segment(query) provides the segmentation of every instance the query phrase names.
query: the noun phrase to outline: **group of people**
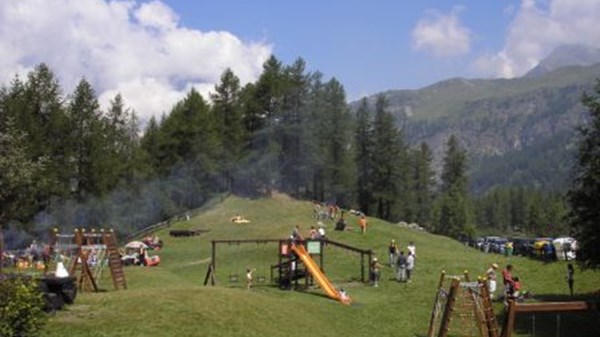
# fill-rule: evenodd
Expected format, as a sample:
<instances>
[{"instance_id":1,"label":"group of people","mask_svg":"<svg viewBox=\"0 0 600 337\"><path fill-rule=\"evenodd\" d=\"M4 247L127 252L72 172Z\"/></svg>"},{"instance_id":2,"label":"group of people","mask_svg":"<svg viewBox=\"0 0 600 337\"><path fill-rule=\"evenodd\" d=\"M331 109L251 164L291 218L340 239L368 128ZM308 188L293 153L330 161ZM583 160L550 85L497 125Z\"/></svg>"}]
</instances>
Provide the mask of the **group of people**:
<instances>
[{"instance_id":1,"label":"group of people","mask_svg":"<svg viewBox=\"0 0 600 337\"><path fill-rule=\"evenodd\" d=\"M416 260L416 245L411 241L407 247L407 252L406 256L404 250L401 250L394 239L392 239L388 247L389 261L389 267L393 268L395 266L396 270L395 277L398 282L411 282ZM384 267L378 261L377 257L374 257L371 262L370 268L371 274L371 284L377 288L380 280L381 269Z\"/></svg>"},{"instance_id":2,"label":"group of people","mask_svg":"<svg viewBox=\"0 0 600 337\"><path fill-rule=\"evenodd\" d=\"M318 222L318 228L314 227L316 226L311 226L308 234L308 238L311 240L317 240L326 239L326 234L325 229L322 223ZM301 233L300 226L296 225L293 229L291 234L290 239L294 241L300 241L304 240L304 237Z\"/></svg>"},{"instance_id":3,"label":"group of people","mask_svg":"<svg viewBox=\"0 0 600 337\"><path fill-rule=\"evenodd\" d=\"M508 264L501 272L504 289L502 297L506 306L509 300L516 300L521 301L528 297L528 292L523 290L519 278L513 274L513 268L512 264ZM494 262L486 272L487 282L491 300L495 299L495 294L497 287L497 279L496 270L500 267Z\"/></svg>"},{"instance_id":4,"label":"group of people","mask_svg":"<svg viewBox=\"0 0 600 337\"><path fill-rule=\"evenodd\" d=\"M150 234L152 235L146 235L142 240L142 241L149 249L157 251L161 249L163 245L163 241L155 234Z\"/></svg>"}]
</instances>

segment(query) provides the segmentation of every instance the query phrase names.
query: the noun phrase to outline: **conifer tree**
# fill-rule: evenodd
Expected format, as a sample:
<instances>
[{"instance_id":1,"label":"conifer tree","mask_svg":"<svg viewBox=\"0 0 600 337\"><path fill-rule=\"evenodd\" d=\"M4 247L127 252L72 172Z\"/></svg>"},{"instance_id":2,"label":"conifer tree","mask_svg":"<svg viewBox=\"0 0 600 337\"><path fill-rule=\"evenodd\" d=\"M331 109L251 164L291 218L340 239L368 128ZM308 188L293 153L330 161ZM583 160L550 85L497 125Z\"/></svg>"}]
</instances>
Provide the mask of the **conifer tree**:
<instances>
[{"instance_id":1,"label":"conifer tree","mask_svg":"<svg viewBox=\"0 0 600 337\"><path fill-rule=\"evenodd\" d=\"M414 212L414 219L409 219L417 222L417 223L426 227L430 227L432 223L431 212L435 187L435 172L433 168L433 154L427 143L423 142L418 149L413 152L413 194L413 199L411 205Z\"/></svg>"},{"instance_id":2,"label":"conifer tree","mask_svg":"<svg viewBox=\"0 0 600 337\"><path fill-rule=\"evenodd\" d=\"M570 205L570 211L567 218L575 237L579 243L578 258L586 268L597 269L600 265L600 210L598 199L600 191L600 80L597 80L594 94L585 94L582 99L583 104L589 109L590 117L589 122L579 129L580 137L578 147L578 153L574 171L575 175L570 189L568 193L568 201Z\"/></svg>"},{"instance_id":3,"label":"conifer tree","mask_svg":"<svg viewBox=\"0 0 600 337\"><path fill-rule=\"evenodd\" d=\"M90 195L99 196L106 192L109 186L109 176L108 172L112 169L106 160L109 154L106 150L106 140L103 134L105 130L105 122L102 117L98 102L91 84L83 78L76 87L69 105L69 119L71 131L69 136L73 153L74 165L71 178L71 188L78 201L82 201Z\"/></svg>"},{"instance_id":4,"label":"conifer tree","mask_svg":"<svg viewBox=\"0 0 600 337\"><path fill-rule=\"evenodd\" d=\"M371 117L367 99L363 97L356 112L355 145L355 161L357 169L357 179L356 183L357 189L357 202L360 210L366 214L370 214L370 205L372 201L371 180L373 170L371 157L373 150L372 133L373 133Z\"/></svg>"},{"instance_id":5,"label":"conifer tree","mask_svg":"<svg viewBox=\"0 0 600 337\"><path fill-rule=\"evenodd\" d=\"M406 150L403 143L401 135L396 128L393 115L387 111L387 101L384 95L378 95L375 109L375 117L373 125L373 143L372 160L373 168L372 181L373 197L375 201L376 213L378 217L389 220L392 220L394 216L394 210L398 207L399 197L403 192L403 185L406 184L405 177L406 172L402 170L402 165L406 158Z\"/></svg>"},{"instance_id":6,"label":"conifer tree","mask_svg":"<svg viewBox=\"0 0 600 337\"><path fill-rule=\"evenodd\" d=\"M456 136L452 135L448 138L441 177L441 193L439 211L439 218L437 219L436 232L446 235L457 237L465 232L468 223L469 215L469 202L467 192L467 180L466 173L467 169L466 156L466 152L460 145Z\"/></svg>"},{"instance_id":7,"label":"conifer tree","mask_svg":"<svg viewBox=\"0 0 600 337\"><path fill-rule=\"evenodd\" d=\"M224 186L227 191L231 191L234 185L234 178L236 175L236 167L241 158L245 143L246 134L243 122L240 79L228 67L221 77L220 83L215 86L215 93L211 95L213 104L212 109L216 119L217 127L221 139L222 149L220 157Z\"/></svg>"}]
</instances>

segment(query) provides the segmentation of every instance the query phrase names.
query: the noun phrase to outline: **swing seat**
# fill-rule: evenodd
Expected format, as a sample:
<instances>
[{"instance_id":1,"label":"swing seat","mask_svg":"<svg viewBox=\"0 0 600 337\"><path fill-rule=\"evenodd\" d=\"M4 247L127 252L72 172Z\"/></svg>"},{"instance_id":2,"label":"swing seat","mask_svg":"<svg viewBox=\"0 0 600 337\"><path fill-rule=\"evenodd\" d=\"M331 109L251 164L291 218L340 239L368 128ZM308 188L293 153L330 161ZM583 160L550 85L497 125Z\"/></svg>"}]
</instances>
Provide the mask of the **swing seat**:
<instances>
[{"instance_id":1,"label":"swing seat","mask_svg":"<svg viewBox=\"0 0 600 337\"><path fill-rule=\"evenodd\" d=\"M236 274L233 274L229 275L229 282L233 283L237 283L239 280L238 275Z\"/></svg>"}]
</instances>

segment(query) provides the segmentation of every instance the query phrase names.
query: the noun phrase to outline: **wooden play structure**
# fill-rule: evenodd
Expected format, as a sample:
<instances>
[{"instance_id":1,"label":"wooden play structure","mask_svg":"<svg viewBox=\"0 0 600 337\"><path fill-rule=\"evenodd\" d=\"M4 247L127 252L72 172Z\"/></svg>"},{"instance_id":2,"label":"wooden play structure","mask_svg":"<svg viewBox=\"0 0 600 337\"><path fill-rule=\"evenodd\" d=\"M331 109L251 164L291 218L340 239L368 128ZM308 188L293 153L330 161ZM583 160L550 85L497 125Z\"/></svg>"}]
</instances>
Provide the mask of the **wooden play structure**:
<instances>
[{"instance_id":1,"label":"wooden play structure","mask_svg":"<svg viewBox=\"0 0 600 337\"><path fill-rule=\"evenodd\" d=\"M465 271L463 276L446 276L445 272L442 272L438 285L438 289L435 300L427 336L430 337L462 336L467 337L498 337L499 335L496 319L494 314L489 292L486 282L481 278L474 282L470 281L468 271ZM444 282L447 278L451 280L448 290L444 289Z\"/></svg>"},{"instance_id":2,"label":"wooden play structure","mask_svg":"<svg viewBox=\"0 0 600 337\"><path fill-rule=\"evenodd\" d=\"M239 247L250 244L255 245L278 244L278 262L268 267L269 279L266 272L257 272L256 277L257 283L266 283L268 279L271 284L275 284L282 289L304 289L316 282L328 296L347 304L351 302L349 298L342 299L338 291L324 274L324 247L339 248L360 254L360 281L367 282L369 263L374 253L370 250L364 250L341 243L329 240L300 240L296 241L288 239L247 239L243 240L212 240L212 258L205 277L204 285L215 285L217 281L217 246ZM236 283L240 281L243 268L232 268L227 265L229 283ZM247 257L248 251L244 253L237 252L229 254ZM240 258L231 258L228 265L239 262ZM273 250L268 254L273 254Z\"/></svg>"},{"instance_id":3,"label":"wooden play structure","mask_svg":"<svg viewBox=\"0 0 600 337\"><path fill-rule=\"evenodd\" d=\"M273 253L278 248L278 263L269 266L269 271L260 273L257 276L260 284L266 282L268 273L270 282L285 282L290 279L290 273L288 272L292 267L292 253L289 239L241 239L237 240L211 240L211 259L203 285L215 285L217 281L217 265L220 263L218 257L218 246L239 247L243 245L265 246L269 244L277 244L277 248L273 249ZM350 251L354 253L360 254L360 279L363 283L368 282L368 275L370 274L369 263L373 255L372 250L362 249L350 246L340 242L326 239L327 240L311 240L301 241L311 256L316 259L321 270L324 270L324 247L334 247ZM238 271L229 273L228 278L229 282L236 283L239 279L243 268L238 268ZM297 281L297 278L291 281Z\"/></svg>"},{"instance_id":4,"label":"wooden play structure","mask_svg":"<svg viewBox=\"0 0 600 337\"><path fill-rule=\"evenodd\" d=\"M597 309L597 304L583 301L559 302L520 303L511 300L509 302L503 327L501 337L511 337L514 330L515 319L515 315L520 313L524 314L525 313L549 313L547 312L557 313L556 327L555 329L556 336L560 336L560 313L573 312L582 312ZM572 336L572 330L565 335ZM532 333L535 335L535 323Z\"/></svg>"},{"instance_id":5,"label":"wooden play structure","mask_svg":"<svg viewBox=\"0 0 600 337\"><path fill-rule=\"evenodd\" d=\"M55 261L63 262L68 270L70 275L76 277L78 286L80 290L98 292L97 280L101 277L105 265L109 267L114 286L116 290L127 288L115 234L112 229L106 231L102 228L99 232L94 229L87 231L84 229L77 229L71 234L63 234L59 233L58 229L54 229L50 239L50 253L55 256Z\"/></svg>"}]
</instances>

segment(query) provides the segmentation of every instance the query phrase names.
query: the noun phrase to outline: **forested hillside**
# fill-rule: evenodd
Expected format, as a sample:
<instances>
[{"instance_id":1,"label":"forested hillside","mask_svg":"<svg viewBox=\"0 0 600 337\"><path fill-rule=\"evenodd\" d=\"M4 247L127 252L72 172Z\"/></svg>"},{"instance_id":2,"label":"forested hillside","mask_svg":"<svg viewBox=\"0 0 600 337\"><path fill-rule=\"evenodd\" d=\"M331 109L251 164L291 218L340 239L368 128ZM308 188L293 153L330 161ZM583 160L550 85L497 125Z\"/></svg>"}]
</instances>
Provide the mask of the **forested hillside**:
<instances>
[{"instance_id":1,"label":"forested hillside","mask_svg":"<svg viewBox=\"0 0 600 337\"><path fill-rule=\"evenodd\" d=\"M549 71L538 71L536 76L529 76L508 80L478 80L456 79L440 82L422 89L410 91L390 91L383 93L390 103L390 111L394 112L399 126L405 130L409 142L425 142L431 147L438 158L443 151L445 140L452 134L456 134L469 153L471 164L471 190L479 194L494 186L526 186L551 190L564 190L569 180L570 164L574 154L574 138L577 127L585 123L587 114L580 101L583 92L592 92L595 80L600 74L600 64L589 66L568 66ZM437 161L438 172L441 166ZM368 99L374 101L376 96Z\"/></svg>"},{"instance_id":2,"label":"forested hillside","mask_svg":"<svg viewBox=\"0 0 600 337\"><path fill-rule=\"evenodd\" d=\"M464 100L467 81L451 81L423 89L428 96L416 96L431 106L454 103L457 113L435 118L407 119L408 115L398 116L395 96L388 94L362 100L351 110L342 84L335 79L326 79L318 72L308 72L301 58L291 65L284 65L273 56L264 64L262 74L256 82L241 85L239 78L227 68L209 98L192 89L160 119L152 118L142 128L136 112L127 107L122 95L115 96L108 108L100 108L93 86L83 78L72 93L64 93L52 70L44 64L39 65L24 79L16 78L0 90L0 206L0 223L6 229L8 247L20 245L30 233L45 234L52 227L113 227L124 234L204 205L210 198L229 193L252 197L269 195L274 189L300 199L336 204L346 209L353 208L386 220L418 223L432 231L452 236L472 235L479 231L509 231L517 227L540 235L566 231L561 219L566 211L561 194L549 194L540 189L517 187L499 190L474 198L470 191L473 178L486 180L470 173L475 155L510 153L508 149L522 149L538 144L537 139L552 129L549 139L573 120L562 112L567 108L580 117L585 110L575 104L572 108L563 98L575 100L585 85L576 85L565 76L557 76L556 91L542 88L539 81L530 92L521 90L526 85L516 80L511 87L485 81L475 87L497 86L479 94L477 100L463 101L444 98L436 103L431 98L439 91L453 91ZM506 126L504 133L513 142L510 146L492 130L501 123ZM493 92L502 93L508 100L490 97ZM419 115L416 104L413 113Z\"/></svg>"}]
</instances>

